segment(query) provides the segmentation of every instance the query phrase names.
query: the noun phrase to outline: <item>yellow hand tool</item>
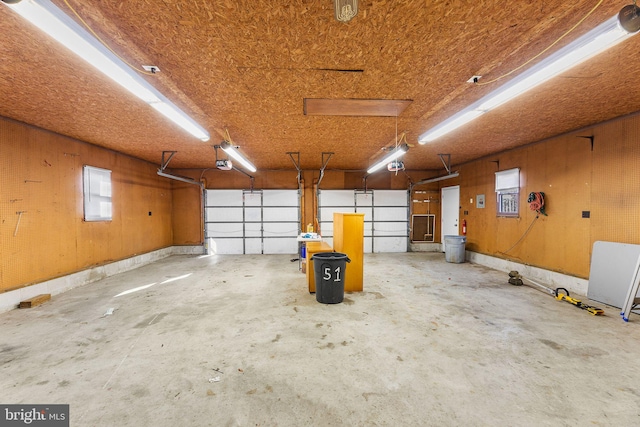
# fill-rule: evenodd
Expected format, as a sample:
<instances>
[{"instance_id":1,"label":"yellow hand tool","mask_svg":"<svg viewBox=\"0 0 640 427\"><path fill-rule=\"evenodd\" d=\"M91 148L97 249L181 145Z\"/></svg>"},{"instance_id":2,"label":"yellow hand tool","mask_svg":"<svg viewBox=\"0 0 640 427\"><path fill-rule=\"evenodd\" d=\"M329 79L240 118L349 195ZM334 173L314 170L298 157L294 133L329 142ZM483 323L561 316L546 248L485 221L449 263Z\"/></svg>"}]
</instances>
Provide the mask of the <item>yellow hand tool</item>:
<instances>
[{"instance_id":1,"label":"yellow hand tool","mask_svg":"<svg viewBox=\"0 0 640 427\"><path fill-rule=\"evenodd\" d=\"M582 303L581 301L570 296L569 291L564 288L558 288L554 290L530 279L525 278L516 271L511 271L509 274L509 278L508 283L519 286L525 284L524 280L531 286L553 296L558 300L568 302L588 312L593 315L604 315L604 311L602 309Z\"/></svg>"}]
</instances>

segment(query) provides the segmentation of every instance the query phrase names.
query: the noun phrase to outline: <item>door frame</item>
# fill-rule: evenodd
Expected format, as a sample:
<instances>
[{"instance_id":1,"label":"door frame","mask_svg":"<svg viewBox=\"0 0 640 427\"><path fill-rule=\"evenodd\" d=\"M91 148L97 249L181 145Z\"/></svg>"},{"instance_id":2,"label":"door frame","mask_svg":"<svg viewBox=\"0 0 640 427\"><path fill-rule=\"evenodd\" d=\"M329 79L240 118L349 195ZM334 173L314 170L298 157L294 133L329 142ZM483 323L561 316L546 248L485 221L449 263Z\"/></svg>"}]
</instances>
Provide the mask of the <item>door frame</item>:
<instances>
[{"instance_id":1,"label":"door frame","mask_svg":"<svg viewBox=\"0 0 640 427\"><path fill-rule=\"evenodd\" d=\"M441 236L441 246L442 252L446 252L444 235L459 235L460 205L460 185L444 187L441 188ZM457 201L455 205L455 210L450 206L445 206L445 192L451 196L457 195ZM445 227L449 222L448 218L454 218L450 221L454 224L449 228L445 229Z\"/></svg>"}]
</instances>

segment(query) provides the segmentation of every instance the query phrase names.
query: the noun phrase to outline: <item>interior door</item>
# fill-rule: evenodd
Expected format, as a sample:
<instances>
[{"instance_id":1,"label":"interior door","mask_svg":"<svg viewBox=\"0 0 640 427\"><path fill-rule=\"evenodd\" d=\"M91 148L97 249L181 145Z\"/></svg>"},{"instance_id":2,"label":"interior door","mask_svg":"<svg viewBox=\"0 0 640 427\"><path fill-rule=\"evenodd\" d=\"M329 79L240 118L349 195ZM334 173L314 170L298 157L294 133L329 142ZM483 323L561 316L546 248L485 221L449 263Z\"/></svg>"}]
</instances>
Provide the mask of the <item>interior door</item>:
<instances>
[{"instance_id":1,"label":"interior door","mask_svg":"<svg viewBox=\"0 0 640 427\"><path fill-rule=\"evenodd\" d=\"M459 235L459 219L460 197L460 186L453 186L449 187L445 187L441 189L441 210L441 235L442 251L445 252L445 235Z\"/></svg>"}]
</instances>

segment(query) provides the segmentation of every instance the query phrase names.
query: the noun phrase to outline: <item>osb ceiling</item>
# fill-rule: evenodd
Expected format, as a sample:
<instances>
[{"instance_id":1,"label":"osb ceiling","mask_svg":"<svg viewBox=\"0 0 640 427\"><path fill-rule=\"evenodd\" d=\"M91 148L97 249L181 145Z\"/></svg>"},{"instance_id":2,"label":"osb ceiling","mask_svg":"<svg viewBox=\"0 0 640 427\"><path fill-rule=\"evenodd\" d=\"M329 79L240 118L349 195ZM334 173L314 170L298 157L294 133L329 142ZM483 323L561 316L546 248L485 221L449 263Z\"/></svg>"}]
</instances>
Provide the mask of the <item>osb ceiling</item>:
<instances>
[{"instance_id":1,"label":"osb ceiling","mask_svg":"<svg viewBox=\"0 0 640 427\"><path fill-rule=\"evenodd\" d=\"M323 152L333 152L328 169L363 170L404 130L411 147L404 160L408 170L443 170L438 153L450 154L454 165L581 128L640 110L640 86L636 81L640 67L640 35L631 39L447 136L425 145L416 144L419 135L503 83L480 86L465 82L473 75L482 75L481 83L505 74L545 49L593 8L599 0L547 1L448 0L426 1L360 0L358 15L347 24L334 19L333 0L181 0L94 1L68 0L94 31L131 64L159 66L161 73L144 77L209 131L212 139L207 144L193 138L31 26L5 6L0 4L0 115L159 164L164 150L178 151L170 163L172 168L207 168L216 166L213 145L221 142L224 128L259 169L295 169L288 152L299 152L302 169L320 169ZM412 100L398 117L304 115L304 98ZM617 13L629 1L605 0L587 19L553 49L562 46ZM63 0L54 1L62 10L69 11Z\"/></svg>"}]
</instances>

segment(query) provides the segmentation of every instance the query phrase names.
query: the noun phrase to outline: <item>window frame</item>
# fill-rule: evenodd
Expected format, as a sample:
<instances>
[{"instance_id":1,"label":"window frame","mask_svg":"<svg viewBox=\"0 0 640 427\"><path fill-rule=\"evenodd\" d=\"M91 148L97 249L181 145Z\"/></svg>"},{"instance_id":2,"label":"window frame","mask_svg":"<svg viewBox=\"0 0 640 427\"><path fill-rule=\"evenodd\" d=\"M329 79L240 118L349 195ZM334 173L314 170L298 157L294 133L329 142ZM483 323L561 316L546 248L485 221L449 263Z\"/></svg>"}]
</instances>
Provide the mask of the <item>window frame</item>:
<instances>
[{"instance_id":1,"label":"window frame","mask_svg":"<svg viewBox=\"0 0 640 427\"><path fill-rule=\"evenodd\" d=\"M496 213L498 217L519 217L519 211L520 205L519 201L520 195L520 168L514 168L501 171L495 173L496 179L495 185L496 197Z\"/></svg>"},{"instance_id":2,"label":"window frame","mask_svg":"<svg viewBox=\"0 0 640 427\"><path fill-rule=\"evenodd\" d=\"M83 165L83 204L84 210L83 214L85 222L112 221L113 217L111 170L96 167L88 165Z\"/></svg>"}]
</instances>

